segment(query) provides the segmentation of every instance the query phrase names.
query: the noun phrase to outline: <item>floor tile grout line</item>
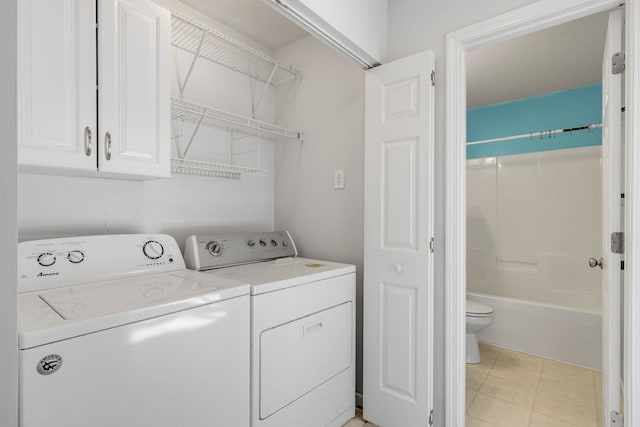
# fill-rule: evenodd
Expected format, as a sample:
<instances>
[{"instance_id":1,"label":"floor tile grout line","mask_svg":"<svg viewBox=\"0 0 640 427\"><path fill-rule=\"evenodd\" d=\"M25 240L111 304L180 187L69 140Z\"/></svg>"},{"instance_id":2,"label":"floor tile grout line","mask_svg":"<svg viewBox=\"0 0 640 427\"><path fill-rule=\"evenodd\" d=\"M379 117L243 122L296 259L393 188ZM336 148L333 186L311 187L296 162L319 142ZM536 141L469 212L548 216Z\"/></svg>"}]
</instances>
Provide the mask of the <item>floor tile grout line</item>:
<instances>
[{"instance_id":1,"label":"floor tile grout line","mask_svg":"<svg viewBox=\"0 0 640 427\"><path fill-rule=\"evenodd\" d=\"M543 368L544 370L544 361L543 359L540 369L536 386L535 390L534 397L529 413L528 421L527 422L525 426L530 427L533 420L533 415L539 392L541 383Z\"/></svg>"}]
</instances>

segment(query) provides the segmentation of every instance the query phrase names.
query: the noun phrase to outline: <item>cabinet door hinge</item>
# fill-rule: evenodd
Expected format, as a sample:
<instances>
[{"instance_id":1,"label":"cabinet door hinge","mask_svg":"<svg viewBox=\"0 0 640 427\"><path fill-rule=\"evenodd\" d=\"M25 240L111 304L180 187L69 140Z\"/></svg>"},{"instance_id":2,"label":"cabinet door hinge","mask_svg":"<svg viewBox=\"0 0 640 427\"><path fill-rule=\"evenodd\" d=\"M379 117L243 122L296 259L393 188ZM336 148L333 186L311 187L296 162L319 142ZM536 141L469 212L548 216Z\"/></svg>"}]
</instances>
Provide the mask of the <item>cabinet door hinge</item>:
<instances>
[{"instance_id":1,"label":"cabinet door hinge","mask_svg":"<svg viewBox=\"0 0 640 427\"><path fill-rule=\"evenodd\" d=\"M436 71L432 70L430 75L431 79L432 86L435 86L435 72Z\"/></svg>"},{"instance_id":2,"label":"cabinet door hinge","mask_svg":"<svg viewBox=\"0 0 640 427\"><path fill-rule=\"evenodd\" d=\"M434 253L435 249L435 242L433 237L431 237L429 241L429 249L431 253Z\"/></svg>"},{"instance_id":3,"label":"cabinet door hinge","mask_svg":"<svg viewBox=\"0 0 640 427\"><path fill-rule=\"evenodd\" d=\"M611 411L610 416L610 427L624 427L624 418L623 413L622 413L615 411Z\"/></svg>"},{"instance_id":4,"label":"cabinet door hinge","mask_svg":"<svg viewBox=\"0 0 640 427\"><path fill-rule=\"evenodd\" d=\"M433 412L434 412L432 408L430 411L429 418L428 423L429 421L429 426L433 426Z\"/></svg>"},{"instance_id":5,"label":"cabinet door hinge","mask_svg":"<svg viewBox=\"0 0 640 427\"><path fill-rule=\"evenodd\" d=\"M617 52L612 55L611 64L611 72L615 75L623 73L625 70L626 63L625 58L625 52Z\"/></svg>"}]
</instances>

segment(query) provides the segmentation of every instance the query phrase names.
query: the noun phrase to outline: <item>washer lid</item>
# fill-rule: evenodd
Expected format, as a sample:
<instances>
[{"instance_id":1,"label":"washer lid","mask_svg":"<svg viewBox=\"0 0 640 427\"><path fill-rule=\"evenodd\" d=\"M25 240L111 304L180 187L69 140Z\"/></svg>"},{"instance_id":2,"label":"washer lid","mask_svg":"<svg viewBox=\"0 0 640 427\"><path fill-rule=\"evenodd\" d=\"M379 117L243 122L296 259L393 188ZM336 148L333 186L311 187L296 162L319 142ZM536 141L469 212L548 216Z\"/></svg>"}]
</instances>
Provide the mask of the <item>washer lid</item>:
<instances>
[{"instance_id":1,"label":"washer lid","mask_svg":"<svg viewBox=\"0 0 640 427\"><path fill-rule=\"evenodd\" d=\"M493 309L485 304L480 303L476 301L468 300L467 298L466 303L466 313L473 315L488 315L493 314Z\"/></svg>"},{"instance_id":2,"label":"washer lid","mask_svg":"<svg viewBox=\"0 0 640 427\"><path fill-rule=\"evenodd\" d=\"M157 274L121 280L115 280L19 294L18 302L19 346L23 349L123 325L196 307L235 297L249 293L249 285L236 281L196 272L184 270L179 272Z\"/></svg>"}]
</instances>

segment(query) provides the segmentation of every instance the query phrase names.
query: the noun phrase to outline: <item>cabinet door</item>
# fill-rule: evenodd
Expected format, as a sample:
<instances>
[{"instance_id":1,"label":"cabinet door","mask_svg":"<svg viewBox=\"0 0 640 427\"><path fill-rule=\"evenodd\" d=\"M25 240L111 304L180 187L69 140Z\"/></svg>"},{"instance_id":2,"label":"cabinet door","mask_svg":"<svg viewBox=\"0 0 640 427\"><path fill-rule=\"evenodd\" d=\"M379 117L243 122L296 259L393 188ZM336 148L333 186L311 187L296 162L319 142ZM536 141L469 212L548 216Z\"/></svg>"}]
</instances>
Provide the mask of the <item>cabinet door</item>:
<instances>
[{"instance_id":1,"label":"cabinet door","mask_svg":"<svg viewBox=\"0 0 640 427\"><path fill-rule=\"evenodd\" d=\"M37 166L96 171L95 147L96 127L96 15L95 2L83 0L20 0L19 5L19 98L18 114L19 118L18 155L20 165Z\"/></svg>"},{"instance_id":2,"label":"cabinet door","mask_svg":"<svg viewBox=\"0 0 640 427\"><path fill-rule=\"evenodd\" d=\"M170 12L147 0L99 0L99 114L100 133L98 163L99 171L153 177L170 177Z\"/></svg>"}]
</instances>

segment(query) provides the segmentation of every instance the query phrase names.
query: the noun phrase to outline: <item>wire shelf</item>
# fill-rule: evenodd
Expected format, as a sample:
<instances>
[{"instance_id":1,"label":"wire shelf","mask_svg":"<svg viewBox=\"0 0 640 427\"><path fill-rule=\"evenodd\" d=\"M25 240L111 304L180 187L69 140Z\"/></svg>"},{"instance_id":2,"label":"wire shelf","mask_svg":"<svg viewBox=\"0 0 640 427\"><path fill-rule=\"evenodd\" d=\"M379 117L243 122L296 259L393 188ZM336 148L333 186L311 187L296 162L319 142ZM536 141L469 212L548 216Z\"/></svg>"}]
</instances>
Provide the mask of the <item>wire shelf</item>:
<instances>
[{"instance_id":1,"label":"wire shelf","mask_svg":"<svg viewBox=\"0 0 640 427\"><path fill-rule=\"evenodd\" d=\"M188 17L174 12L172 16L171 38L172 45L193 54L196 58L200 57L219 64L258 80L276 86L299 76L301 73L290 66L286 66L268 55L219 31L199 23Z\"/></svg>"},{"instance_id":2,"label":"wire shelf","mask_svg":"<svg viewBox=\"0 0 640 427\"><path fill-rule=\"evenodd\" d=\"M201 176L226 178L229 179L239 179L241 175L249 175L268 176L268 170L212 162L186 159L171 158L173 173Z\"/></svg>"},{"instance_id":3,"label":"wire shelf","mask_svg":"<svg viewBox=\"0 0 640 427\"><path fill-rule=\"evenodd\" d=\"M193 103L180 99L173 98L171 102L171 112L172 120L180 120L203 124L215 127L220 127L235 130L245 134L253 135L272 140L279 141L304 141L304 133L299 131L292 130L266 122L230 113Z\"/></svg>"}]
</instances>

